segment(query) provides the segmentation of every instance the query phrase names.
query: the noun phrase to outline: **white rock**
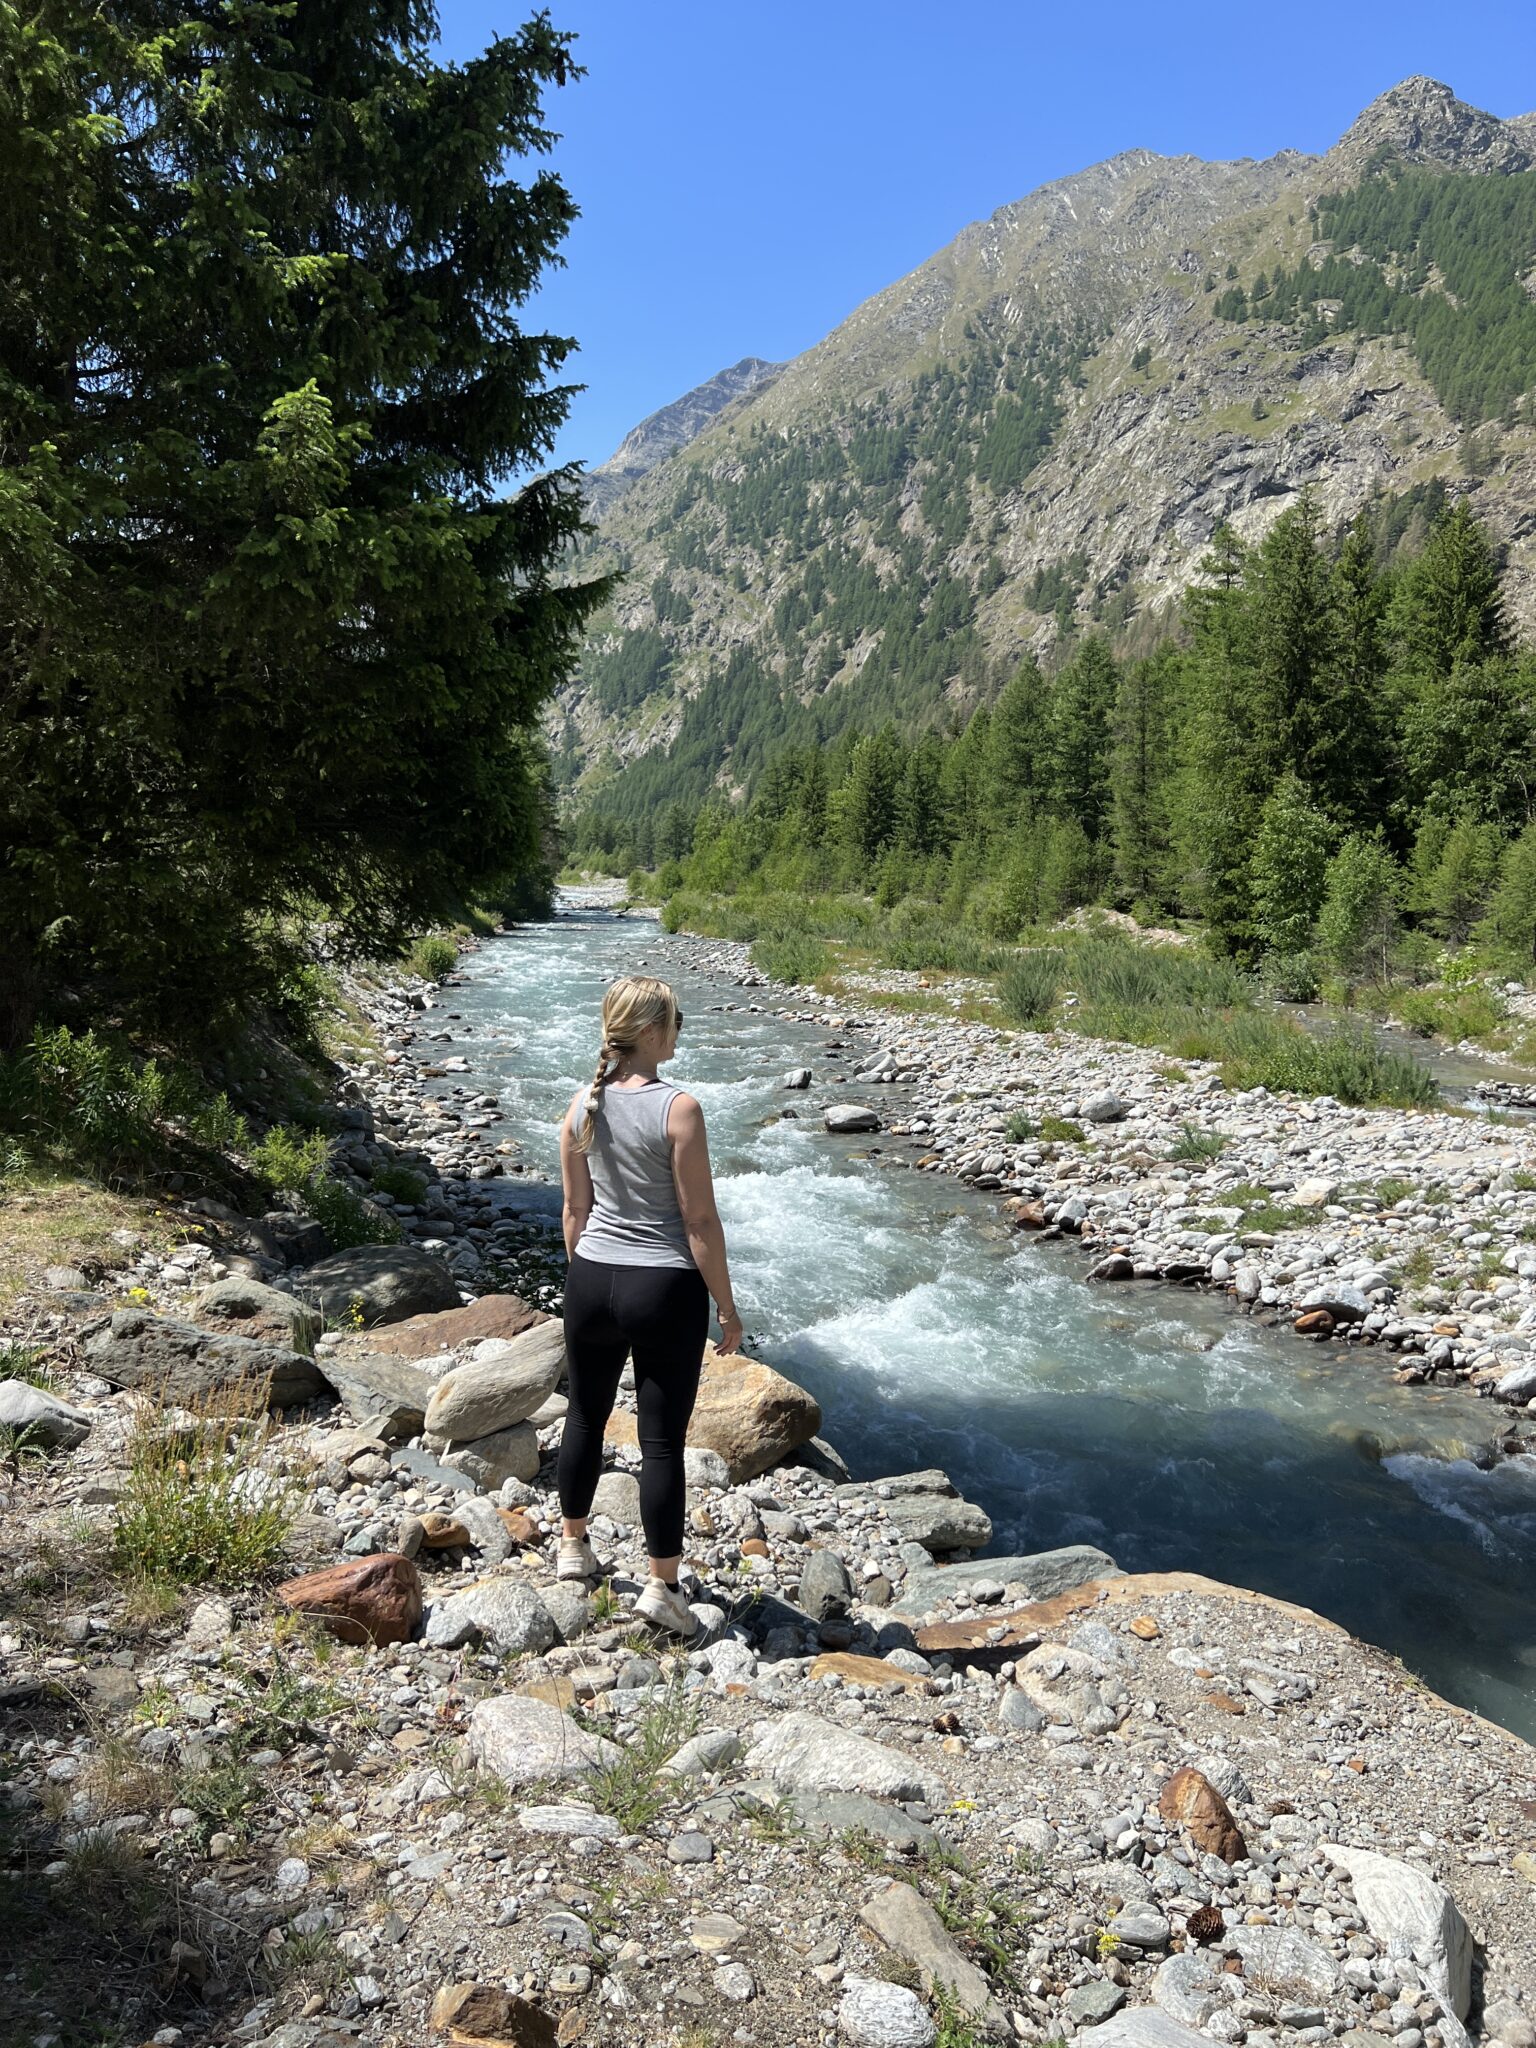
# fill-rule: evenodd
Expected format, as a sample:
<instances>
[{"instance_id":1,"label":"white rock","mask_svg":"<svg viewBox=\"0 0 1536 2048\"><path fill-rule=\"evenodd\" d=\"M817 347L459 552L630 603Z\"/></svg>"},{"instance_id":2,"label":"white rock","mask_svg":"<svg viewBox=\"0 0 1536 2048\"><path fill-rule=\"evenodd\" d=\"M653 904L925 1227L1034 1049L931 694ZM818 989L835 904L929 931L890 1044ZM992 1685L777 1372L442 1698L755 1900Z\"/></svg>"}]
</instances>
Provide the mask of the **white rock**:
<instances>
[{"instance_id":1,"label":"white rock","mask_svg":"<svg viewBox=\"0 0 1536 2048\"><path fill-rule=\"evenodd\" d=\"M617 1761L622 1753L616 1745L579 1728L569 1716L546 1702L511 1693L480 1701L469 1715L468 1750L475 1762L513 1787L549 1780L581 1776Z\"/></svg>"},{"instance_id":2,"label":"white rock","mask_svg":"<svg viewBox=\"0 0 1536 2048\"><path fill-rule=\"evenodd\" d=\"M769 1777L783 1789L797 1791L855 1791L898 1801L919 1800L938 1805L945 1797L942 1785L911 1759L871 1739L825 1721L808 1711L794 1711L760 1725L744 1760L747 1772Z\"/></svg>"},{"instance_id":3,"label":"white rock","mask_svg":"<svg viewBox=\"0 0 1536 2048\"><path fill-rule=\"evenodd\" d=\"M930 2048L937 2038L935 2024L914 1992L883 1980L849 1976L845 1981L845 1991L838 2008L838 2025L845 2038L857 2048Z\"/></svg>"},{"instance_id":4,"label":"white rock","mask_svg":"<svg viewBox=\"0 0 1536 2048\"><path fill-rule=\"evenodd\" d=\"M1395 1956L1409 1956L1418 1964L1427 1983L1459 2020L1465 2019L1471 1999L1472 1936L1451 1893L1422 1870L1369 1850L1323 1843L1324 1854L1349 1875L1357 1903L1369 1931Z\"/></svg>"}]
</instances>

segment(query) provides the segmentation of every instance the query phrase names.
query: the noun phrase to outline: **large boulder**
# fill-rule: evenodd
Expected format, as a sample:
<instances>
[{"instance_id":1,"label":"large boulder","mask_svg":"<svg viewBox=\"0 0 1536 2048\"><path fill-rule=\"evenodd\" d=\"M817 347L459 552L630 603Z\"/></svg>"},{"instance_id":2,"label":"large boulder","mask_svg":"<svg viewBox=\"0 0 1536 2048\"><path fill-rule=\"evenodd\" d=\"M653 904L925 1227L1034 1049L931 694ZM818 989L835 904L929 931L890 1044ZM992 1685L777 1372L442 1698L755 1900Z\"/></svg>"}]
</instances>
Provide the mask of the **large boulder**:
<instances>
[{"instance_id":1,"label":"large boulder","mask_svg":"<svg viewBox=\"0 0 1536 2048\"><path fill-rule=\"evenodd\" d=\"M22 1380L0 1380L0 1427L31 1443L50 1450L74 1449L91 1431L92 1417L73 1408L53 1395Z\"/></svg>"},{"instance_id":2,"label":"large boulder","mask_svg":"<svg viewBox=\"0 0 1536 2048\"><path fill-rule=\"evenodd\" d=\"M476 1763L514 1789L551 1780L579 1777L618 1762L623 1753L616 1745L579 1727L567 1714L547 1702L516 1693L480 1700L470 1714L467 1739L470 1756Z\"/></svg>"},{"instance_id":3,"label":"large boulder","mask_svg":"<svg viewBox=\"0 0 1536 2048\"><path fill-rule=\"evenodd\" d=\"M982 1549L992 1538L992 1522L982 1507L949 1494L915 1494L898 1498L886 1504L886 1510L904 1540L915 1541L935 1556L959 1549Z\"/></svg>"},{"instance_id":4,"label":"large boulder","mask_svg":"<svg viewBox=\"0 0 1536 2048\"><path fill-rule=\"evenodd\" d=\"M1120 1569L1106 1553L1088 1545L1070 1545L1046 1552L975 1559L958 1564L910 1570L892 1607L896 1611L921 1614L968 1591L971 1586L983 1582L1001 1582L1011 1595L1032 1602L1048 1599L1094 1579L1121 1577Z\"/></svg>"},{"instance_id":5,"label":"large boulder","mask_svg":"<svg viewBox=\"0 0 1536 2048\"><path fill-rule=\"evenodd\" d=\"M445 1464L462 1472L484 1492L496 1492L510 1479L530 1484L537 1476L542 1461L537 1431L530 1422L520 1422L509 1428L453 1446L442 1453Z\"/></svg>"},{"instance_id":6,"label":"large boulder","mask_svg":"<svg viewBox=\"0 0 1536 2048\"><path fill-rule=\"evenodd\" d=\"M1102 2023L1072 2037L1073 2042L1096 2048L1210 2048L1210 2038L1155 2007L1138 2005L1125 2008Z\"/></svg>"},{"instance_id":7,"label":"large boulder","mask_svg":"<svg viewBox=\"0 0 1536 2048\"><path fill-rule=\"evenodd\" d=\"M313 1358L292 1349L225 1334L135 1308L120 1310L85 1333L83 1364L113 1386L161 1392L172 1401L188 1404L223 1389L248 1389L253 1395L265 1386L269 1406L283 1407L312 1400L325 1390L325 1382Z\"/></svg>"},{"instance_id":8,"label":"large boulder","mask_svg":"<svg viewBox=\"0 0 1536 2048\"><path fill-rule=\"evenodd\" d=\"M198 1294L192 1312L194 1322L282 1348L312 1354L323 1323L318 1312L279 1290L247 1277L234 1276L215 1283Z\"/></svg>"},{"instance_id":9,"label":"large boulder","mask_svg":"<svg viewBox=\"0 0 1536 2048\"><path fill-rule=\"evenodd\" d=\"M1387 1946L1389 1954L1407 1954L1417 1963L1428 1985L1461 2021L1470 2007L1473 1942L1470 1930L1450 1892L1421 1869L1366 1849L1323 1843L1323 1854L1348 1874L1360 1912L1370 1933Z\"/></svg>"},{"instance_id":10,"label":"large boulder","mask_svg":"<svg viewBox=\"0 0 1536 2048\"><path fill-rule=\"evenodd\" d=\"M566 1365L562 1324L550 1318L509 1340L488 1340L477 1344L471 1356L440 1379L425 1412L426 1433L440 1444L461 1443L494 1435L524 1421L534 1413L555 1387Z\"/></svg>"},{"instance_id":11,"label":"large boulder","mask_svg":"<svg viewBox=\"0 0 1536 2048\"><path fill-rule=\"evenodd\" d=\"M304 1299L318 1307L330 1323L354 1322L368 1328L460 1306L458 1291L447 1265L423 1249L406 1245L378 1245L350 1248L317 1261L296 1283Z\"/></svg>"},{"instance_id":12,"label":"large boulder","mask_svg":"<svg viewBox=\"0 0 1536 2048\"><path fill-rule=\"evenodd\" d=\"M817 1434L822 1414L812 1395L763 1363L739 1354L724 1356L707 1344L699 1392L686 1440L689 1445L715 1450L725 1461L731 1485L741 1485L786 1458ZM634 1444L637 1440L634 1414L616 1410L605 1433L609 1442Z\"/></svg>"},{"instance_id":13,"label":"large boulder","mask_svg":"<svg viewBox=\"0 0 1536 2048\"><path fill-rule=\"evenodd\" d=\"M830 1723L810 1711L794 1710L759 1726L743 1764L749 1774L770 1779L785 1792L859 1792L896 1801L920 1800L935 1806L944 1800L943 1785L914 1759L852 1730Z\"/></svg>"},{"instance_id":14,"label":"large boulder","mask_svg":"<svg viewBox=\"0 0 1536 2048\"><path fill-rule=\"evenodd\" d=\"M476 1641L501 1654L516 1655L541 1652L553 1646L558 1634L554 1618L534 1589L512 1580L491 1578L434 1605L424 1633L427 1644L452 1650Z\"/></svg>"},{"instance_id":15,"label":"large boulder","mask_svg":"<svg viewBox=\"0 0 1536 2048\"><path fill-rule=\"evenodd\" d=\"M417 1568L408 1558L389 1552L346 1561L284 1582L275 1589L275 1597L289 1609L320 1620L343 1641L380 1645L410 1640L422 1615L422 1587Z\"/></svg>"},{"instance_id":16,"label":"large boulder","mask_svg":"<svg viewBox=\"0 0 1536 2048\"><path fill-rule=\"evenodd\" d=\"M408 1359L424 1359L476 1342L493 1339L510 1340L549 1318L515 1294L488 1294L465 1306L416 1316L392 1324L369 1338L369 1350L386 1352Z\"/></svg>"},{"instance_id":17,"label":"large boulder","mask_svg":"<svg viewBox=\"0 0 1536 2048\"><path fill-rule=\"evenodd\" d=\"M318 1362L325 1379L357 1422L377 1422L382 1435L391 1442L403 1442L422 1433L434 1383L427 1373L408 1361L394 1356L361 1352L348 1347L322 1349Z\"/></svg>"},{"instance_id":18,"label":"large boulder","mask_svg":"<svg viewBox=\"0 0 1536 2048\"><path fill-rule=\"evenodd\" d=\"M827 1131L834 1134L852 1134L876 1131L881 1128L879 1113L870 1106L851 1103L831 1105L824 1112L824 1124Z\"/></svg>"}]
</instances>

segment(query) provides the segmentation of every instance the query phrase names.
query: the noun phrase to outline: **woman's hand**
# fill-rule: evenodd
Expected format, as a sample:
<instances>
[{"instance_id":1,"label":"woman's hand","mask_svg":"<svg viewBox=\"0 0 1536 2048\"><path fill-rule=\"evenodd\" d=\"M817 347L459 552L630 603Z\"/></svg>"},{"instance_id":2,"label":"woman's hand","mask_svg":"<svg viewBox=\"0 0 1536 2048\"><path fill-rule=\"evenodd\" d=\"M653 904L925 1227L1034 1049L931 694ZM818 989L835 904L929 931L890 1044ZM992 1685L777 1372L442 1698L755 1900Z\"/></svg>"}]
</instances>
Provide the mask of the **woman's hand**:
<instances>
[{"instance_id":1,"label":"woman's hand","mask_svg":"<svg viewBox=\"0 0 1536 2048\"><path fill-rule=\"evenodd\" d=\"M728 1315L720 1314L721 1335L715 1347L718 1354L731 1354L740 1351L743 1335L742 1323L738 1312L733 1311Z\"/></svg>"}]
</instances>

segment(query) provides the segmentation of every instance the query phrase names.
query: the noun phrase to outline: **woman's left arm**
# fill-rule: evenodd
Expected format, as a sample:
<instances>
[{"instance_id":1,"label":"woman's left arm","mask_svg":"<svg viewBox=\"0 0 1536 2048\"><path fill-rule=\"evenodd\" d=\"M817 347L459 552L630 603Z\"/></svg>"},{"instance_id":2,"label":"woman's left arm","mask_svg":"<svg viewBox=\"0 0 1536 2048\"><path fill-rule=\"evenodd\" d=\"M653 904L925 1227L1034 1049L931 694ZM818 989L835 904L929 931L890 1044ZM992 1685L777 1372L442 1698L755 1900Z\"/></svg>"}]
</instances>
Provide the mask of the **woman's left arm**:
<instances>
[{"instance_id":1,"label":"woman's left arm","mask_svg":"<svg viewBox=\"0 0 1536 2048\"><path fill-rule=\"evenodd\" d=\"M562 1216L564 1240L568 1258L572 1256L593 1208L594 1190L586 1156L576 1145L572 1122L577 1096L573 1100L562 1123L560 1147L563 1191L563 1207Z\"/></svg>"}]
</instances>

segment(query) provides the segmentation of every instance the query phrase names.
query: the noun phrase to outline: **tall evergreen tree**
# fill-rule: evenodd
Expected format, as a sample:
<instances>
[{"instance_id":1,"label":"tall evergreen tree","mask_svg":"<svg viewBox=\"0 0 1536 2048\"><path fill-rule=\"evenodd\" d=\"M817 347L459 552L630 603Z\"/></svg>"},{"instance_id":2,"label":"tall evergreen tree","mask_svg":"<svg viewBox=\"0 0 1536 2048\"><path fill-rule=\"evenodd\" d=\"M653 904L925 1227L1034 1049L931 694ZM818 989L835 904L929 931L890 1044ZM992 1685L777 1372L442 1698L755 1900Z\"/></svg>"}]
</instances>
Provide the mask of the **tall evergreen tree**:
<instances>
[{"instance_id":1,"label":"tall evergreen tree","mask_svg":"<svg viewBox=\"0 0 1536 2048\"><path fill-rule=\"evenodd\" d=\"M1060 817L1074 819L1092 841L1105 834L1110 804L1110 723L1119 676L1105 634L1095 633L1084 637L1071 661L1057 675L1051 688L1049 726L1051 807Z\"/></svg>"},{"instance_id":2,"label":"tall evergreen tree","mask_svg":"<svg viewBox=\"0 0 1536 2048\"><path fill-rule=\"evenodd\" d=\"M1333 830L1295 775L1286 775L1262 808L1252 857L1250 878L1256 935L1264 948L1282 955L1300 954L1309 947L1324 897Z\"/></svg>"},{"instance_id":3,"label":"tall evergreen tree","mask_svg":"<svg viewBox=\"0 0 1536 2048\"><path fill-rule=\"evenodd\" d=\"M1045 796L1050 772L1049 745L1046 722L1050 694L1037 662L1030 656L1023 661L1003 689L991 711L986 768L986 794L990 812L998 830L1006 830L1013 820L1032 809Z\"/></svg>"},{"instance_id":4,"label":"tall evergreen tree","mask_svg":"<svg viewBox=\"0 0 1536 2048\"><path fill-rule=\"evenodd\" d=\"M1497 885L1487 913L1475 935L1481 943L1505 947L1528 963L1536 963L1536 822L1532 822L1507 846L1501 861Z\"/></svg>"},{"instance_id":5,"label":"tall evergreen tree","mask_svg":"<svg viewBox=\"0 0 1536 2048\"><path fill-rule=\"evenodd\" d=\"M572 345L518 320L575 212L558 178L512 175L550 146L540 95L572 74L568 39L542 15L463 65L438 61L433 10L415 0L355 0L348 6L97 6L66 0L41 10L0 9L0 59L10 86L0 137L0 556L0 839L0 938L10 998L0 1035L19 1036L47 983L85 982L146 1019L188 1025L275 985L287 913L321 906L340 942L377 947L447 907L456 892L539 858L540 711L600 590L570 586L561 562L584 517L577 478L561 469L504 498L504 479L547 461L568 397L552 382Z\"/></svg>"},{"instance_id":6,"label":"tall evergreen tree","mask_svg":"<svg viewBox=\"0 0 1536 2048\"><path fill-rule=\"evenodd\" d=\"M1414 679L1447 679L1458 665L1479 664L1507 651L1508 643L1496 555L1464 498L1433 525L1424 548L1402 572L1394 598L1391 621L1403 669Z\"/></svg>"},{"instance_id":7,"label":"tall evergreen tree","mask_svg":"<svg viewBox=\"0 0 1536 2048\"><path fill-rule=\"evenodd\" d=\"M1247 553L1231 527L1221 526L1213 537L1212 550L1201 565L1204 581L1190 588L1185 604L1193 642L1186 669L1184 723L1186 742L1176 793L1174 829L1186 906L1204 918L1214 941L1226 952L1247 957L1256 946L1249 869L1252 844L1266 787L1253 746L1251 618L1242 586Z\"/></svg>"},{"instance_id":8,"label":"tall evergreen tree","mask_svg":"<svg viewBox=\"0 0 1536 2048\"><path fill-rule=\"evenodd\" d=\"M1170 858L1169 783L1178 656L1171 644L1154 656L1127 664L1120 671L1111 723L1110 788L1114 888L1127 905L1140 901L1166 908L1169 900Z\"/></svg>"},{"instance_id":9,"label":"tall evergreen tree","mask_svg":"<svg viewBox=\"0 0 1536 2048\"><path fill-rule=\"evenodd\" d=\"M1328 568L1321 552L1317 508L1308 496L1277 519L1247 569L1250 594L1249 650L1254 682L1249 748L1256 773L1267 787L1290 771L1312 787L1348 746L1351 736L1334 730L1331 678L1337 654L1337 618L1330 597Z\"/></svg>"}]
</instances>

